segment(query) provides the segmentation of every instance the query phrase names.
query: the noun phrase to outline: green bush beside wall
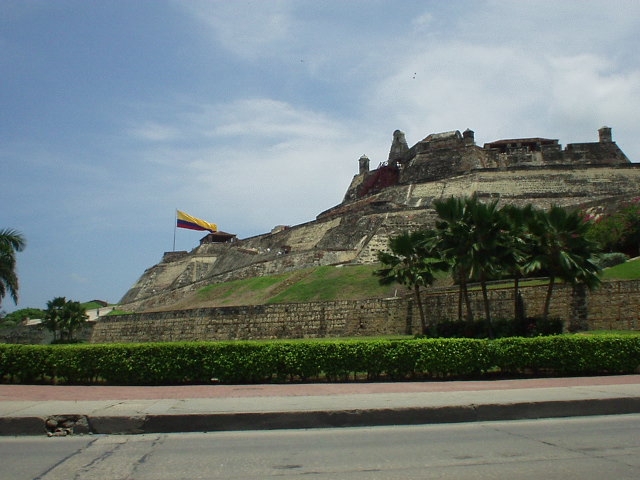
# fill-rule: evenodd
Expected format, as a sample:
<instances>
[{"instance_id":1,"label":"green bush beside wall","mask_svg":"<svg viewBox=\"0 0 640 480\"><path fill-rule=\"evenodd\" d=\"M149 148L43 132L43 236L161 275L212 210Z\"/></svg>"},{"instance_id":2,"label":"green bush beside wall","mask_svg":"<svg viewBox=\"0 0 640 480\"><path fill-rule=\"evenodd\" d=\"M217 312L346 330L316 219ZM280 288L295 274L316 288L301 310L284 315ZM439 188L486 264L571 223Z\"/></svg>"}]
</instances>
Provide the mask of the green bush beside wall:
<instances>
[{"instance_id":1,"label":"green bush beside wall","mask_svg":"<svg viewBox=\"0 0 640 480\"><path fill-rule=\"evenodd\" d=\"M640 365L640 336L612 335L587 336L573 335L528 338L516 337L493 340L460 338L448 339L375 340L250 342L211 342L75 345L16 345L0 344L0 378L3 382L134 385L199 384L220 383L233 384L297 381L404 380L412 379L479 378L498 375L580 375L636 373Z\"/></svg>"}]
</instances>

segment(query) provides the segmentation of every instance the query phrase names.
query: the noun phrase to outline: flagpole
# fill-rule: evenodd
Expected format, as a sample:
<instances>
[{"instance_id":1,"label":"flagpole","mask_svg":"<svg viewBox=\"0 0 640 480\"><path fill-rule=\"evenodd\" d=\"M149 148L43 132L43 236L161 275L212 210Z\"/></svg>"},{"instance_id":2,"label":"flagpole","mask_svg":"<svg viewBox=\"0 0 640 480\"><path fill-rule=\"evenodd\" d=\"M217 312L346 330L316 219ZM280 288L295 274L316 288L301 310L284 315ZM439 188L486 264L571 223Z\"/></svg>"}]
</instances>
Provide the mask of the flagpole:
<instances>
[{"instance_id":1,"label":"flagpole","mask_svg":"<svg viewBox=\"0 0 640 480\"><path fill-rule=\"evenodd\" d=\"M174 221L174 226L173 245L173 251L175 252L176 235L177 225L177 209L175 210Z\"/></svg>"}]
</instances>

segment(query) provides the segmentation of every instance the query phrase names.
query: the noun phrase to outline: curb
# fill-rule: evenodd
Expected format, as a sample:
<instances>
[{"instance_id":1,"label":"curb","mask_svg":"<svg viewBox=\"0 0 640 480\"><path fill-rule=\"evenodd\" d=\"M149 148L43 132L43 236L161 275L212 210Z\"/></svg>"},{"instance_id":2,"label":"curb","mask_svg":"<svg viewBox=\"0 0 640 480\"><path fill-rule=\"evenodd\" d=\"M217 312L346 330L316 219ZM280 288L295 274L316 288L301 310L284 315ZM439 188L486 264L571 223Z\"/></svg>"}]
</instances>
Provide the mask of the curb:
<instances>
[{"instance_id":1,"label":"curb","mask_svg":"<svg viewBox=\"0 0 640 480\"><path fill-rule=\"evenodd\" d=\"M604 415L614 415L640 413L640 397L535 402L429 407L284 412L257 412L235 413L123 416L58 415L46 417L0 417L0 436L44 435L59 436L70 434L123 434L172 433L261 430L329 428L401 425L413 425L516 420ZM56 424L65 426L54 431L51 426L53 417ZM74 431L74 425L80 426Z\"/></svg>"}]
</instances>

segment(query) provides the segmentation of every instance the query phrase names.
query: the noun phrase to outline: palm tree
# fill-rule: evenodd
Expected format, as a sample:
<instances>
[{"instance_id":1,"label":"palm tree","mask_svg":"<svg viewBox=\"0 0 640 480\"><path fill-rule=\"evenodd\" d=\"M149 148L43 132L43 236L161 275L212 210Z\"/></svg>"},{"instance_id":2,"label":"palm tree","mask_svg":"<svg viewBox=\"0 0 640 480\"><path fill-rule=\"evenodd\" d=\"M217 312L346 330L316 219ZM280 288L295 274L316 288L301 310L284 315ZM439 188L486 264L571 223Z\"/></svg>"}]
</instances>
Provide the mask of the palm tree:
<instances>
[{"instance_id":1,"label":"palm tree","mask_svg":"<svg viewBox=\"0 0 640 480\"><path fill-rule=\"evenodd\" d=\"M66 304L66 297L57 297L47 302L47 307L43 324L47 329L53 333L54 341L56 341L58 332L60 330L64 315L64 308Z\"/></svg>"},{"instance_id":2,"label":"palm tree","mask_svg":"<svg viewBox=\"0 0 640 480\"><path fill-rule=\"evenodd\" d=\"M454 269L458 274L462 293L466 296L468 320L473 319L466 284L471 279L477 280L480 284L482 294L485 318L489 335L492 336L492 328L491 311L487 288L488 281L497 276L502 270L507 258L511 254L508 230L509 226L505 216L497 206L497 200L487 203L481 202L476 196L460 199L453 198L433 202L434 206L442 221L438 223L445 253L454 265Z\"/></svg>"},{"instance_id":3,"label":"palm tree","mask_svg":"<svg viewBox=\"0 0 640 480\"><path fill-rule=\"evenodd\" d=\"M485 313L485 320L487 324L489 336L493 336L490 304L487 289L487 282L497 277L502 271L507 260L511 253L510 249L509 226L505 216L497 206L498 200L487 203L479 202L475 196L466 200L469 217L468 221L472 224L471 232L471 250L469 254L471 261L471 277L479 281L481 288Z\"/></svg>"},{"instance_id":4,"label":"palm tree","mask_svg":"<svg viewBox=\"0 0 640 480\"><path fill-rule=\"evenodd\" d=\"M543 312L543 318L548 319L551 300L556 278L575 285L584 285L591 290L600 284L599 273L600 269L592 260L593 255L597 252L597 245L587 238L588 224L577 211L570 211L557 206L553 206L547 211L535 210L530 226L531 231L535 237L535 242L533 255L526 267L528 271L542 271L550 277Z\"/></svg>"},{"instance_id":5,"label":"palm tree","mask_svg":"<svg viewBox=\"0 0 640 480\"><path fill-rule=\"evenodd\" d=\"M504 269L513 277L514 285L514 319L518 322L524 322L524 314L520 307L520 296L519 285L520 279L525 276L525 268L528 258L532 251L533 238L529 231L529 224L534 215L534 208L530 203L522 208L512 205L506 205L500 210L509 226L508 244L506 254L504 257Z\"/></svg>"},{"instance_id":6,"label":"palm tree","mask_svg":"<svg viewBox=\"0 0 640 480\"><path fill-rule=\"evenodd\" d=\"M74 331L81 327L88 317L84 308L78 301L67 301L65 297L57 297L52 300L47 302L47 307L44 324L47 329L53 332L55 342L58 338L62 341L73 341L73 335Z\"/></svg>"},{"instance_id":7,"label":"palm tree","mask_svg":"<svg viewBox=\"0 0 640 480\"><path fill-rule=\"evenodd\" d=\"M383 251L378 251L378 259L383 264L384 268L375 271L374 274L379 277L380 284L387 285L396 282L406 286L413 290L420 314L421 324L423 334L427 333L429 325L427 323L420 292L420 287L432 284L435 278L434 274L438 271L446 271L449 265L436 252L436 232L431 230L426 231L406 232L389 239L389 252Z\"/></svg>"},{"instance_id":8,"label":"palm tree","mask_svg":"<svg viewBox=\"0 0 640 480\"><path fill-rule=\"evenodd\" d=\"M60 327L61 339L71 342L74 340L73 336L74 332L82 326L88 317L85 309L78 301L70 301L65 304L63 311L63 318Z\"/></svg>"},{"instance_id":9,"label":"palm tree","mask_svg":"<svg viewBox=\"0 0 640 480\"><path fill-rule=\"evenodd\" d=\"M15 271L16 263L16 252L22 251L26 245L26 241L22 234L12 229L4 229L0 231L0 303L8 292L16 305L18 301L18 291L19 285L18 278Z\"/></svg>"},{"instance_id":10,"label":"palm tree","mask_svg":"<svg viewBox=\"0 0 640 480\"><path fill-rule=\"evenodd\" d=\"M433 205L439 217L436 222L436 226L440 240L440 248L444 257L450 262L454 280L459 284L458 321L462 320L462 307L463 299L466 306L466 318L468 322L473 322L473 315L468 294L467 287L471 268L469 256L470 246L468 242L470 225L465 222L466 212L466 203L464 199L453 197L443 200L434 200Z\"/></svg>"}]
</instances>

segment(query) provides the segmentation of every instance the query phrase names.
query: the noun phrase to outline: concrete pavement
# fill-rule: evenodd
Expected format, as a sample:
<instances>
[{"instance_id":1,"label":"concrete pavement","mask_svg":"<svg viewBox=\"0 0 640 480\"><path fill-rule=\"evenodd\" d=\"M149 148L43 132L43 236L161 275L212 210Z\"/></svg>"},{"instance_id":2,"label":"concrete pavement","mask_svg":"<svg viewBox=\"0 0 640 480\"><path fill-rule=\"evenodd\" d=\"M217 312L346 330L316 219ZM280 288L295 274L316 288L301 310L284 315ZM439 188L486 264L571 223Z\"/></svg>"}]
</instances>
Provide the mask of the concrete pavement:
<instances>
[{"instance_id":1,"label":"concrete pavement","mask_svg":"<svg viewBox=\"0 0 640 480\"><path fill-rule=\"evenodd\" d=\"M145 433L360 426L465 422L634 413L640 413L640 375L620 376L474 381L319 384L211 385L142 387L86 386L0 385L0 435L134 434Z\"/></svg>"}]
</instances>

